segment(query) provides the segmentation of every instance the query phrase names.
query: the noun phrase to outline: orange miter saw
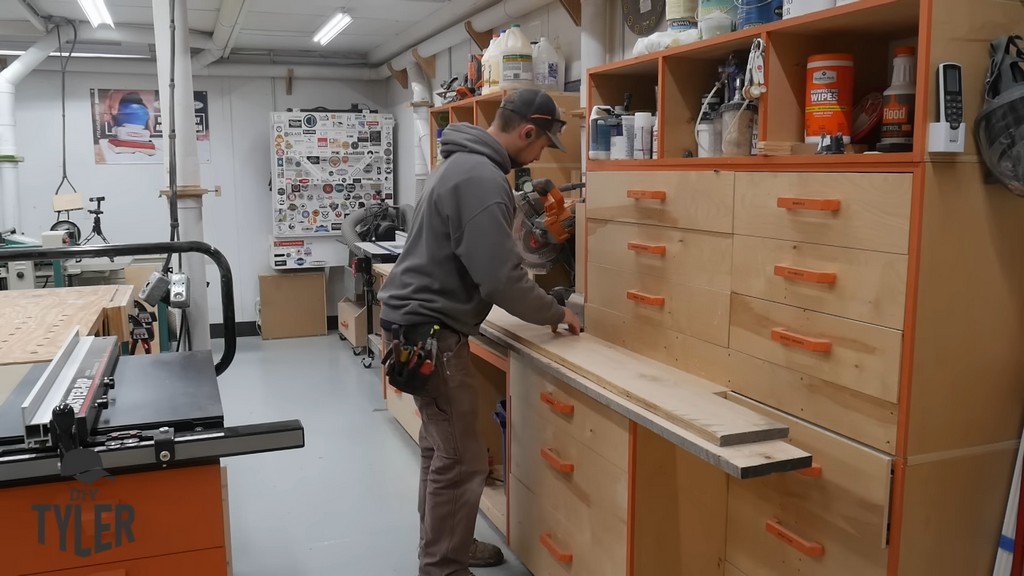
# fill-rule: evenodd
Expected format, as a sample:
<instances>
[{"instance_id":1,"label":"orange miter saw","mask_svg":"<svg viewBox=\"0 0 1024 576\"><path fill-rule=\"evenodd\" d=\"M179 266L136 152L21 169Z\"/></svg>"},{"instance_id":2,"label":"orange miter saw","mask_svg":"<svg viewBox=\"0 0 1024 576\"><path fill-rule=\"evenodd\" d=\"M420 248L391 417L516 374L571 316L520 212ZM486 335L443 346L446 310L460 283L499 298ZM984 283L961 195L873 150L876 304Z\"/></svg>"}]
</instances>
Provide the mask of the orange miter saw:
<instances>
[{"instance_id":1,"label":"orange miter saw","mask_svg":"<svg viewBox=\"0 0 1024 576\"><path fill-rule=\"evenodd\" d=\"M566 200L563 194L584 187L584 183L573 183L557 187L547 178L524 183L517 197L517 212L513 226L513 233L519 250L524 259L527 268L538 273L545 273L558 264L565 265L570 273L574 274L575 264L574 236L576 225L575 200Z\"/></svg>"}]
</instances>

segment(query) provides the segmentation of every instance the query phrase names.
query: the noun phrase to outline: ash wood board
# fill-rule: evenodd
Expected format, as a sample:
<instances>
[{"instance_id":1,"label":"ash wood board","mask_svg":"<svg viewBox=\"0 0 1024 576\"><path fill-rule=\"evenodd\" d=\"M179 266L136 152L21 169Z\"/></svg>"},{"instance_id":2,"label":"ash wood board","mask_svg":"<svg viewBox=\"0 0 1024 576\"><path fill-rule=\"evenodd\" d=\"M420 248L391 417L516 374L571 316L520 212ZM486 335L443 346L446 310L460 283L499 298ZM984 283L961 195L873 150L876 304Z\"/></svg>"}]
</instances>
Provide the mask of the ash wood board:
<instances>
[{"instance_id":1,"label":"ash wood board","mask_svg":"<svg viewBox=\"0 0 1024 576\"><path fill-rule=\"evenodd\" d=\"M50 362L72 329L78 327L81 335L94 335L104 330L104 326L111 318L124 316L124 308L130 300L131 292L120 286L93 286L19 291L0 291L0 365Z\"/></svg>"},{"instance_id":2,"label":"ash wood board","mask_svg":"<svg viewBox=\"0 0 1024 576\"><path fill-rule=\"evenodd\" d=\"M563 332L552 333L549 327L529 325L500 310L495 310L486 321L502 334L540 354L567 367L603 387L661 416L717 446L727 446L787 438L788 429L772 420L745 409L734 406L720 396L724 389L698 377L655 362L588 335L572 336Z\"/></svg>"}]
</instances>

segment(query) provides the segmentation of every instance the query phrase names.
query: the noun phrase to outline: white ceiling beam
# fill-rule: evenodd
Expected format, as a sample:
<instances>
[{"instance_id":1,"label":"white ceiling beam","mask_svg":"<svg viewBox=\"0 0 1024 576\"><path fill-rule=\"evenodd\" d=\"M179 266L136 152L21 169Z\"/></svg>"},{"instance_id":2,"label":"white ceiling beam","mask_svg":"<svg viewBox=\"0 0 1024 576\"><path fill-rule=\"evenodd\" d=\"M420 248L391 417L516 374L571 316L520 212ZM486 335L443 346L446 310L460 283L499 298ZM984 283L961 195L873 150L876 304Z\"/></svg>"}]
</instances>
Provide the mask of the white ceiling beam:
<instances>
[{"instance_id":1,"label":"white ceiling beam","mask_svg":"<svg viewBox=\"0 0 1024 576\"><path fill-rule=\"evenodd\" d=\"M25 12L26 18L33 26L43 33L47 32L48 27L41 14L31 2L30 0L16 0L19 7Z\"/></svg>"}]
</instances>

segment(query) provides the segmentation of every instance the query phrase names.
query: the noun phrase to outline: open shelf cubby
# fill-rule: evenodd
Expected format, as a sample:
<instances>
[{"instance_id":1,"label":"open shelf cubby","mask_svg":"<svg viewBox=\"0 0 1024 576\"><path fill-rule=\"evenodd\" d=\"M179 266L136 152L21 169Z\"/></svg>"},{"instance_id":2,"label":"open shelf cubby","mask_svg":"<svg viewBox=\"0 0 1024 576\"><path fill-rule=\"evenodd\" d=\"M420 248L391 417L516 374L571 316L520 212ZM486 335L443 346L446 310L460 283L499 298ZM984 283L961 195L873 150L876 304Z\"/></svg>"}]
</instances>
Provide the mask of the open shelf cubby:
<instances>
[{"instance_id":1,"label":"open shelf cubby","mask_svg":"<svg viewBox=\"0 0 1024 576\"><path fill-rule=\"evenodd\" d=\"M764 41L767 92L757 101L759 141L777 143L804 143L807 58L816 54L845 53L854 57L854 105L871 92L884 92L891 82L893 57L897 46L917 46L920 23L921 0L861 0L850 4L731 33L590 69L588 111L595 105L613 106L622 104L626 92L632 94L631 112L650 111L658 113L659 138L657 159L641 161L629 160L588 163L594 169L655 166L741 165L815 163L818 157L803 146L791 156L745 156L697 158L696 128L704 95L710 93L718 78L718 68L733 54L742 70L756 38ZM924 130L916 130L913 152L865 155L851 152L873 151L879 137L878 132L840 157L831 156L827 162L854 165L911 162L924 152ZM918 92L927 92L928 70L917 73ZM916 123L925 122L927 110L917 111Z\"/></svg>"}]
</instances>

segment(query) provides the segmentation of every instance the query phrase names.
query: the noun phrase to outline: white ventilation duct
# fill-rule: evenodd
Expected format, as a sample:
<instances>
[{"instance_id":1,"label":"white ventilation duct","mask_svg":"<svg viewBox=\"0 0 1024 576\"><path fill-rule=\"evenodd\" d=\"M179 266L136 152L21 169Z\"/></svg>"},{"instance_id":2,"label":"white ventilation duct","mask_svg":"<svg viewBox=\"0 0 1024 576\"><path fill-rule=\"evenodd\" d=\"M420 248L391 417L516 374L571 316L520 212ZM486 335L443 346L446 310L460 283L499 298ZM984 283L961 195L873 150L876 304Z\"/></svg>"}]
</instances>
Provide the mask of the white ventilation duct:
<instances>
[{"instance_id":1,"label":"white ventilation duct","mask_svg":"<svg viewBox=\"0 0 1024 576\"><path fill-rule=\"evenodd\" d=\"M235 29L239 24L247 0L223 0L221 6L215 29L211 38L213 46L208 48L199 54L192 58L192 65L194 69L200 69L222 58L229 48L229 43L235 35Z\"/></svg>"},{"instance_id":2,"label":"white ventilation duct","mask_svg":"<svg viewBox=\"0 0 1024 576\"><path fill-rule=\"evenodd\" d=\"M15 95L16 85L41 63L56 49L58 43L57 30L53 29L0 73L0 156L17 156L15 108ZM1 161L0 166L0 229L7 229L13 227L20 232L20 214L18 168L18 161Z\"/></svg>"},{"instance_id":3,"label":"white ventilation duct","mask_svg":"<svg viewBox=\"0 0 1024 576\"><path fill-rule=\"evenodd\" d=\"M414 153L415 163L415 197L418 202L422 193L426 180L429 175L432 140L430 130L429 109L433 102L425 75L418 64L407 67L410 88L412 93L412 103L416 142Z\"/></svg>"}]
</instances>

